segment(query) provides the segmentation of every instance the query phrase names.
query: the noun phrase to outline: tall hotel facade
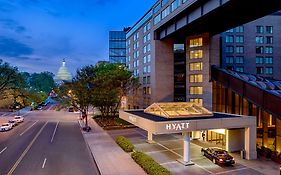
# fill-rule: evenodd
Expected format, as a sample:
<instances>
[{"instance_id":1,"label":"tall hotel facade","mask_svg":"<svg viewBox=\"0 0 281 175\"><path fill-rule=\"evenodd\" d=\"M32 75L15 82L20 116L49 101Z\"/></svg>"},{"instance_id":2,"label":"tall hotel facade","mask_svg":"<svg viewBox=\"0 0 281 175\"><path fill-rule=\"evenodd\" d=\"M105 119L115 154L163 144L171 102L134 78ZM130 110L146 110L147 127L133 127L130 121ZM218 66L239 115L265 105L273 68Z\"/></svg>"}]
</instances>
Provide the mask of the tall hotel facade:
<instances>
[{"instance_id":1,"label":"tall hotel facade","mask_svg":"<svg viewBox=\"0 0 281 175\"><path fill-rule=\"evenodd\" d=\"M141 86L128 96L128 109L143 109L156 102L195 102L212 111L246 115L253 115L257 117L257 145L260 150L264 147L276 152L281 152L281 113L278 105L281 101L281 81L270 80L270 78L281 79L280 69L281 65L281 31L280 14L269 15L252 22L234 28L223 33L217 34L212 33L216 29L216 14L209 12L231 1L228 0L212 0L204 2L193 0L158 0L153 6L126 34L126 64L129 70L133 72L134 76L139 78ZM243 12L232 11L231 5L226 7L227 14L222 11L218 10L219 15L238 15L232 20L243 18ZM208 141L220 139L225 144L225 135L208 130L207 137ZM188 24L194 28L200 31L189 31ZM243 72L257 75L258 76L244 75ZM232 25L232 21L225 21L228 25ZM225 29L224 24L219 24ZM213 66L217 66L216 70Z\"/></svg>"}]
</instances>

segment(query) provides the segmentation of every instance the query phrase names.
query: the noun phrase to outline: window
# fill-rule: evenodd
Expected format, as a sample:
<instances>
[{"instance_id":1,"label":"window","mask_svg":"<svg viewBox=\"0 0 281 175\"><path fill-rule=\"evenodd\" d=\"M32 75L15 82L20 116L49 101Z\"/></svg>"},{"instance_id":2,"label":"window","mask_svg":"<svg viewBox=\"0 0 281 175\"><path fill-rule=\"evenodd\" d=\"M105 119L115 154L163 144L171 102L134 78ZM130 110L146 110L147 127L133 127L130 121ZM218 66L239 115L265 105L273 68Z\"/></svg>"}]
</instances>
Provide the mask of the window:
<instances>
[{"instance_id":1,"label":"window","mask_svg":"<svg viewBox=\"0 0 281 175\"><path fill-rule=\"evenodd\" d=\"M154 7L153 12L155 15L161 8L161 4L160 3L158 4Z\"/></svg>"},{"instance_id":2,"label":"window","mask_svg":"<svg viewBox=\"0 0 281 175\"><path fill-rule=\"evenodd\" d=\"M195 63L190 63L189 67L190 69L190 71L199 71L203 70L203 63L201 62L197 62Z\"/></svg>"},{"instance_id":3,"label":"window","mask_svg":"<svg viewBox=\"0 0 281 175\"><path fill-rule=\"evenodd\" d=\"M155 17L154 18L154 25L158 24L160 22L161 18L161 14L159 14Z\"/></svg>"},{"instance_id":4,"label":"window","mask_svg":"<svg viewBox=\"0 0 281 175\"><path fill-rule=\"evenodd\" d=\"M256 73L259 74L263 74L263 67L256 67Z\"/></svg>"},{"instance_id":5,"label":"window","mask_svg":"<svg viewBox=\"0 0 281 175\"><path fill-rule=\"evenodd\" d=\"M243 26L240 26L236 27L236 32L239 33L243 33L244 31L244 27Z\"/></svg>"},{"instance_id":6,"label":"window","mask_svg":"<svg viewBox=\"0 0 281 175\"><path fill-rule=\"evenodd\" d=\"M256 26L256 33L264 33L263 30L264 30L263 26Z\"/></svg>"},{"instance_id":7,"label":"window","mask_svg":"<svg viewBox=\"0 0 281 175\"><path fill-rule=\"evenodd\" d=\"M266 67L265 70L265 74L272 75L273 73L273 68L271 67Z\"/></svg>"},{"instance_id":8,"label":"window","mask_svg":"<svg viewBox=\"0 0 281 175\"><path fill-rule=\"evenodd\" d=\"M147 67L145 65L143 68L143 73L146 74L147 72Z\"/></svg>"},{"instance_id":9,"label":"window","mask_svg":"<svg viewBox=\"0 0 281 175\"><path fill-rule=\"evenodd\" d=\"M147 82L147 77L143 77L143 84L145 85Z\"/></svg>"},{"instance_id":10,"label":"window","mask_svg":"<svg viewBox=\"0 0 281 175\"><path fill-rule=\"evenodd\" d=\"M266 26L266 33L268 33L272 34L273 32L273 26Z\"/></svg>"},{"instance_id":11,"label":"window","mask_svg":"<svg viewBox=\"0 0 281 175\"><path fill-rule=\"evenodd\" d=\"M256 48L256 53L259 54L263 54L264 50L263 52L264 49L263 46L259 46L257 47Z\"/></svg>"},{"instance_id":12,"label":"window","mask_svg":"<svg viewBox=\"0 0 281 175\"><path fill-rule=\"evenodd\" d=\"M162 11L162 15L161 18L163 19L169 15L170 13L170 7L169 6Z\"/></svg>"},{"instance_id":13,"label":"window","mask_svg":"<svg viewBox=\"0 0 281 175\"><path fill-rule=\"evenodd\" d=\"M144 55L147 51L147 46L144 46L143 51Z\"/></svg>"},{"instance_id":14,"label":"window","mask_svg":"<svg viewBox=\"0 0 281 175\"><path fill-rule=\"evenodd\" d=\"M181 1L180 0L176 0L172 2L171 6L171 10L172 12L176 10L181 4Z\"/></svg>"},{"instance_id":15,"label":"window","mask_svg":"<svg viewBox=\"0 0 281 175\"><path fill-rule=\"evenodd\" d=\"M150 84L150 76L148 76L147 79L147 84Z\"/></svg>"},{"instance_id":16,"label":"window","mask_svg":"<svg viewBox=\"0 0 281 175\"><path fill-rule=\"evenodd\" d=\"M265 53L268 54L272 54L273 52L273 47L269 46L266 46L265 49Z\"/></svg>"},{"instance_id":17,"label":"window","mask_svg":"<svg viewBox=\"0 0 281 175\"><path fill-rule=\"evenodd\" d=\"M227 56L225 60L227 64L231 64L234 63L234 57L232 56Z\"/></svg>"},{"instance_id":18,"label":"window","mask_svg":"<svg viewBox=\"0 0 281 175\"><path fill-rule=\"evenodd\" d=\"M162 3L162 6L166 5L169 1L170 0L162 0L161 5Z\"/></svg>"},{"instance_id":19,"label":"window","mask_svg":"<svg viewBox=\"0 0 281 175\"><path fill-rule=\"evenodd\" d=\"M232 35L226 35L225 42L228 43L233 43L234 41L234 36Z\"/></svg>"},{"instance_id":20,"label":"window","mask_svg":"<svg viewBox=\"0 0 281 175\"><path fill-rule=\"evenodd\" d=\"M143 43L146 43L147 42L147 38L146 34L143 38Z\"/></svg>"},{"instance_id":21,"label":"window","mask_svg":"<svg viewBox=\"0 0 281 175\"><path fill-rule=\"evenodd\" d=\"M234 31L234 29L230 29L230 30L225 31L228 33L233 33Z\"/></svg>"},{"instance_id":22,"label":"window","mask_svg":"<svg viewBox=\"0 0 281 175\"><path fill-rule=\"evenodd\" d=\"M199 98L192 98L188 100L191 102L193 102L199 104L201 106L203 106L203 99Z\"/></svg>"},{"instance_id":23,"label":"window","mask_svg":"<svg viewBox=\"0 0 281 175\"><path fill-rule=\"evenodd\" d=\"M271 36L266 36L266 44L273 44L273 37Z\"/></svg>"},{"instance_id":24,"label":"window","mask_svg":"<svg viewBox=\"0 0 281 175\"><path fill-rule=\"evenodd\" d=\"M147 73L150 73L151 71L151 66L149 64L147 67Z\"/></svg>"},{"instance_id":25,"label":"window","mask_svg":"<svg viewBox=\"0 0 281 175\"><path fill-rule=\"evenodd\" d=\"M236 43L244 43L244 36L238 35L240 36L236 36Z\"/></svg>"},{"instance_id":26,"label":"window","mask_svg":"<svg viewBox=\"0 0 281 175\"><path fill-rule=\"evenodd\" d=\"M263 44L264 42L264 37L262 36L256 36L256 44Z\"/></svg>"},{"instance_id":27,"label":"window","mask_svg":"<svg viewBox=\"0 0 281 175\"><path fill-rule=\"evenodd\" d=\"M190 48L203 46L203 38L198 38L194 39L191 39L190 42Z\"/></svg>"},{"instance_id":28,"label":"window","mask_svg":"<svg viewBox=\"0 0 281 175\"><path fill-rule=\"evenodd\" d=\"M151 39L151 34L149 32L147 36L147 41L150 41Z\"/></svg>"},{"instance_id":29,"label":"window","mask_svg":"<svg viewBox=\"0 0 281 175\"><path fill-rule=\"evenodd\" d=\"M244 72L244 67L240 66L238 66L237 68L236 66L236 71L239 72Z\"/></svg>"},{"instance_id":30,"label":"window","mask_svg":"<svg viewBox=\"0 0 281 175\"><path fill-rule=\"evenodd\" d=\"M174 53L184 53L185 51L185 45L183 44L175 44L173 45L174 49Z\"/></svg>"},{"instance_id":31,"label":"window","mask_svg":"<svg viewBox=\"0 0 281 175\"><path fill-rule=\"evenodd\" d=\"M203 58L203 50L193 50L195 51L190 51L190 59L196 59Z\"/></svg>"},{"instance_id":32,"label":"window","mask_svg":"<svg viewBox=\"0 0 281 175\"><path fill-rule=\"evenodd\" d=\"M151 54L147 55L147 62L149 63L151 60L151 55L149 55Z\"/></svg>"},{"instance_id":33,"label":"window","mask_svg":"<svg viewBox=\"0 0 281 175\"><path fill-rule=\"evenodd\" d=\"M225 51L227 53L233 53L234 51L234 47L232 46L226 46Z\"/></svg>"},{"instance_id":34,"label":"window","mask_svg":"<svg viewBox=\"0 0 281 175\"><path fill-rule=\"evenodd\" d=\"M244 57L242 56L237 56L236 59L236 63L239 64L243 64L244 62Z\"/></svg>"},{"instance_id":35,"label":"window","mask_svg":"<svg viewBox=\"0 0 281 175\"><path fill-rule=\"evenodd\" d=\"M273 57L265 57L265 58L264 61L265 59L265 64L273 64Z\"/></svg>"},{"instance_id":36,"label":"window","mask_svg":"<svg viewBox=\"0 0 281 175\"><path fill-rule=\"evenodd\" d=\"M244 47L242 46L236 46L236 53L240 53L240 54L244 53Z\"/></svg>"},{"instance_id":37,"label":"window","mask_svg":"<svg viewBox=\"0 0 281 175\"><path fill-rule=\"evenodd\" d=\"M147 63L147 57L145 55L143 58L143 62L144 64Z\"/></svg>"},{"instance_id":38,"label":"window","mask_svg":"<svg viewBox=\"0 0 281 175\"><path fill-rule=\"evenodd\" d=\"M259 56L257 56L256 59L256 64L263 64L263 57Z\"/></svg>"},{"instance_id":39,"label":"window","mask_svg":"<svg viewBox=\"0 0 281 175\"><path fill-rule=\"evenodd\" d=\"M190 75L190 77L189 82L192 83L202 83L203 81L203 75L201 74L193 74L195 75Z\"/></svg>"},{"instance_id":40,"label":"window","mask_svg":"<svg viewBox=\"0 0 281 175\"><path fill-rule=\"evenodd\" d=\"M193 87L190 87L189 92L190 95L199 95L203 94L203 87L197 86Z\"/></svg>"},{"instance_id":41,"label":"window","mask_svg":"<svg viewBox=\"0 0 281 175\"><path fill-rule=\"evenodd\" d=\"M150 42L147 46L147 50L148 52L151 51L151 46Z\"/></svg>"}]
</instances>

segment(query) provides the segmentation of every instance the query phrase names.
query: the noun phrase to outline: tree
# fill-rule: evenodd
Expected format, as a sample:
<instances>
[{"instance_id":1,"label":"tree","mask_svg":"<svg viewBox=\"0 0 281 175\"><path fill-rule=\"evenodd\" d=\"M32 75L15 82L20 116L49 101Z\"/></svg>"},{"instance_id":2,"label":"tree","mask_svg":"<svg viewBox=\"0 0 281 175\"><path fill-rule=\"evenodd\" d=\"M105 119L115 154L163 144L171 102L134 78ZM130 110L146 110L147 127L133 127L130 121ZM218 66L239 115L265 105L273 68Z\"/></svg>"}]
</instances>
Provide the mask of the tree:
<instances>
[{"instance_id":1,"label":"tree","mask_svg":"<svg viewBox=\"0 0 281 175\"><path fill-rule=\"evenodd\" d=\"M139 80L133 77L131 72L127 70L126 66L119 64L102 64L94 67L95 77L93 83L94 88L93 91L93 99L92 104L96 107L101 111L102 117L109 116L115 116L118 112L120 105L122 97L127 95L130 90L135 89L139 87Z\"/></svg>"},{"instance_id":2,"label":"tree","mask_svg":"<svg viewBox=\"0 0 281 175\"><path fill-rule=\"evenodd\" d=\"M54 74L49 72L42 72L40 73L35 73L30 75L30 78L28 78L27 74L26 76L29 80L30 86L31 86L33 90L40 92L41 91L46 93L47 94L55 87L55 83L53 78L54 76Z\"/></svg>"}]
</instances>

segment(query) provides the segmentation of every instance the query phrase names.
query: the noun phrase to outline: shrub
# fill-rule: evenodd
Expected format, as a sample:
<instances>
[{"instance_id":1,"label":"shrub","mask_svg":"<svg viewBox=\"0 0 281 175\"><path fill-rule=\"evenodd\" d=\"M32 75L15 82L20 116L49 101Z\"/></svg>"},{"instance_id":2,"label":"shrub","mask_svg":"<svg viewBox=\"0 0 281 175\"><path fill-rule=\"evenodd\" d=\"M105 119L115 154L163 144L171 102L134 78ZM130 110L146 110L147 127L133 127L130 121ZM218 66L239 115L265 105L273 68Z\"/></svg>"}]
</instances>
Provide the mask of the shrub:
<instances>
[{"instance_id":1,"label":"shrub","mask_svg":"<svg viewBox=\"0 0 281 175\"><path fill-rule=\"evenodd\" d=\"M122 136L118 136L116 139L116 143L126 152L132 152L134 149L134 145L126 138Z\"/></svg>"},{"instance_id":2,"label":"shrub","mask_svg":"<svg viewBox=\"0 0 281 175\"><path fill-rule=\"evenodd\" d=\"M170 172L165 168L156 162L156 161L146 154L142 152L138 151L131 153L131 156L135 162L141 166L145 171L147 174L152 175L171 175L171 172Z\"/></svg>"}]
</instances>

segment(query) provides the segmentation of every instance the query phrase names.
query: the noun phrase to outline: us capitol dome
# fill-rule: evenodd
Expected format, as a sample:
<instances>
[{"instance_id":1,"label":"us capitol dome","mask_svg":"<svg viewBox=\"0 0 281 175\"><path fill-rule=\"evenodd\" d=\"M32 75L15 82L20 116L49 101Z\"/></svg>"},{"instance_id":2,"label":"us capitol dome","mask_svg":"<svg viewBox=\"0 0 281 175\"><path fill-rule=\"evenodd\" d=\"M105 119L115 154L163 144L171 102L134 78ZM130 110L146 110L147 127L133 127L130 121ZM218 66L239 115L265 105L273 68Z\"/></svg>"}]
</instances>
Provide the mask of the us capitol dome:
<instances>
[{"instance_id":1,"label":"us capitol dome","mask_svg":"<svg viewBox=\"0 0 281 175\"><path fill-rule=\"evenodd\" d=\"M66 66L66 62L64 58L62 64L62 65L59 69L57 75L55 79L57 80L55 81L59 81L61 82L66 81L68 82L72 80L72 77L67 67Z\"/></svg>"}]
</instances>

